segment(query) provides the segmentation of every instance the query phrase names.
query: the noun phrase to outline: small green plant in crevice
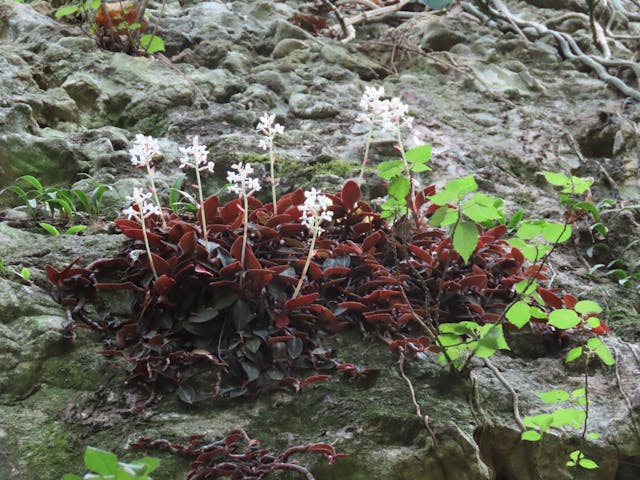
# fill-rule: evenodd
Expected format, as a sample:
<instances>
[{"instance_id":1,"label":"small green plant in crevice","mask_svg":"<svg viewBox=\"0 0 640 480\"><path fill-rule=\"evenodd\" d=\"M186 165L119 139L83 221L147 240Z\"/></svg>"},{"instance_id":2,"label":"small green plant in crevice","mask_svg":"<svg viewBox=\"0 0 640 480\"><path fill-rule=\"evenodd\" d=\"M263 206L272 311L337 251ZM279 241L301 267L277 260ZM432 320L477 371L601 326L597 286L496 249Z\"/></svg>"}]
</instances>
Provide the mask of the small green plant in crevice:
<instances>
[{"instance_id":1,"label":"small green plant in crevice","mask_svg":"<svg viewBox=\"0 0 640 480\"><path fill-rule=\"evenodd\" d=\"M570 402L582 408L559 408L552 412L524 418L524 424L529 429L522 433L522 439L528 441L538 441L542 439L542 435L552 428L572 427L581 430L581 443L580 448L571 452L566 466L573 467L578 466L585 469L595 469L600 467L595 461L587 457L584 452L586 440L595 440L599 439L599 434L588 432L589 406L589 366L591 358L598 357L605 366L613 366L616 362L609 348L596 336L607 332L608 328L595 316L602 313L602 308L595 302L588 300L577 301L575 297L568 296L564 301L565 307L553 311L549 316L549 324L565 330L573 329L579 333L582 340L582 345L572 348L567 354L565 361L570 363L582 358L584 362L584 387L568 392L564 390L554 390L538 394L541 400L548 404Z\"/></svg>"},{"instance_id":2,"label":"small green plant in crevice","mask_svg":"<svg viewBox=\"0 0 640 480\"><path fill-rule=\"evenodd\" d=\"M84 456L84 463L85 467L89 472L81 477L74 474L67 474L63 476L61 480L152 480L149 474L154 472L158 468L160 461L152 457L144 457L129 463L119 461L117 456L110 452L92 447L88 447L85 451Z\"/></svg>"},{"instance_id":3,"label":"small green plant in crevice","mask_svg":"<svg viewBox=\"0 0 640 480\"><path fill-rule=\"evenodd\" d=\"M83 214L87 214L95 219L102 214L102 201L105 193L113 187L103 184L89 177L94 185L93 191L88 194L83 190L77 188L71 189L52 187L46 187L35 177L31 175L25 175L20 177L11 185L5 188L1 193L6 191L14 194L20 199L32 219L48 218L66 224L80 220ZM52 230L44 226L43 228L53 234ZM65 233L77 233L80 229L75 229L75 231Z\"/></svg>"}]
</instances>

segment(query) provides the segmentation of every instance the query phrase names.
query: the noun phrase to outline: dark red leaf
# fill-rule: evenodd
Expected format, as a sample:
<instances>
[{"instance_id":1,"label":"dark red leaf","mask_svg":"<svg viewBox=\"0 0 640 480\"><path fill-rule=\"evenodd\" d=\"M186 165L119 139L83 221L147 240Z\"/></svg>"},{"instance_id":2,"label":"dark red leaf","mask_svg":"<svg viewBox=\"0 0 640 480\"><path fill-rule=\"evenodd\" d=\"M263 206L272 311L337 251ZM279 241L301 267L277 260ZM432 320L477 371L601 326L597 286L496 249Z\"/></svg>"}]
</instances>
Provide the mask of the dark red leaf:
<instances>
[{"instance_id":1,"label":"dark red leaf","mask_svg":"<svg viewBox=\"0 0 640 480\"><path fill-rule=\"evenodd\" d=\"M573 309L578 300L575 296L568 294L564 294L563 298L563 302L566 308L571 309Z\"/></svg>"},{"instance_id":2,"label":"dark red leaf","mask_svg":"<svg viewBox=\"0 0 640 480\"><path fill-rule=\"evenodd\" d=\"M189 231L182 235L178 243L178 245L183 255L188 255L188 256L192 255L196 248L197 242L197 237L193 231Z\"/></svg>"},{"instance_id":3,"label":"dark red leaf","mask_svg":"<svg viewBox=\"0 0 640 480\"><path fill-rule=\"evenodd\" d=\"M507 230L507 226L503 224L501 224L489 230L484 233L485 236L493 237L494 239L498 239L502 237L506 234Z\"/></svg>"},{"instance_id":4,"label":"dark red leaf","mask_svg":"<svg viewBox=\"0 0 640 480\"><path fill-rule=\"evenodd\" d=\"M326 278L337 275L343 276L348 275L351 270L349 267L331 267L324 271L324 274L325 278Z\"/></svg>"},{"instance_id":5,"label":"dark red leaf","mask_svg":"<svg viewBox=\"0 0 640 480\"><path fill-rule=\"evenodd\" d=\"M328 379L331 377L328 375L313 375L304 379L301 383L301 389L311 384Z\"/></svg>"},{"instance_id":6,"label":"dark red leaf","mask_svg":"<svg viewBox=\"0 0 640 480\"><path fill-rule=\"evenodd\" d=\"M319 298L320 294L316 292L317 293L313 293L306 295L301 296L288 300L284 305L286 310L293 310L301 307L306 306L312 303Z\"/></svg>"},{"instance_id":7,"label":"dark red leaf","mask_svg":"<svg viewBox=\"0 0 640 480\"><path fill-rule=\"evenodd\" d=\"M314 313L318 314L321 319L331 324L337 323L337 319L332 311L328 309L328 308L318 304L312 304L308 306L309 310L313 311Z\"/></svg>"},{"instance_id":8,"label":"dark red leaf","mask_svg":"<svg viewBox=\"0 0 640 480\"><path fill-rule=\"evenodd\" d=\"M361 196L361 192L360 188L357 183L352 180L348 180L345 184L342 189L341 194L342 206L347 210L353 210L356 203L360 200Z\"/></svg>"},{"instance_id":9,"label":"dark red leaf","mask_svg":"<svg viewBox=\"0 0 640 480\"><path fill-rule=\"evenodd\" d=\"M367 310L368 310L369 307L362 303L353 301L349 301L345 302L342 302L338 304L339 307L344 308L351 311L363 312Z\"/></svg>"},{"instance_id":10,"label":"dark red leaf","mask_svg":"<svg viewBox=\"0 0 640 480\"><path fill-rule=\"evenodd\" d=\"M555 309L560 309L564 306L562 300L549 290L544 288L538 287L537 291L547 305Z\"/></svg>"}]
</instances>

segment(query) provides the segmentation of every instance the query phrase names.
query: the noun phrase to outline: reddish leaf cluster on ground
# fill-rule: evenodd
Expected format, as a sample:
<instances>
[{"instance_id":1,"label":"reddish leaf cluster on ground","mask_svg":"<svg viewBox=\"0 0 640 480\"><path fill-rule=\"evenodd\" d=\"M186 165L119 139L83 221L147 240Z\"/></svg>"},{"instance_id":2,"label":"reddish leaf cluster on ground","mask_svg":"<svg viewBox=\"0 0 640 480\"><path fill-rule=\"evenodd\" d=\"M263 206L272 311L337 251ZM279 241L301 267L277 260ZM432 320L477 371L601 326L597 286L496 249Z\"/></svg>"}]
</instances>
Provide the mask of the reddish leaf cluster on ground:
<instances>
[{"instance_id":1,"label":"reddish leaf cluster on ground","mask_svg":"<svg viewBox=\"0 0 640 480\"><path fill-rule=\"evenodd\" d=\"M114 221L123 234L133 240L120 257L96 260L82 269L71 265L59 271L48 265L47 274L56 288L55 297L68 308L68 335L73 338L78 321L100 330L115 332L115 339L103 354L123 356L130 382L142 383L153 390L161 379L174 384L181 399L189 403L215 397L224 398L256 394L269 386L284 385L297 391L314 382L328 378L322 373L299 379L304 370L328 371L336 369L353 378L367 373L367 369L337 362L332 351L323 347L320 332L331 333L361 325L393 338L392 348L438 351L419 327L420 321L433 324L471 320L480 324L503 321L505 306L514 298L514 285L532 275L544 281L544 268L525 264L523 254L504 240L508 227L481 228L478 246L466 265L454 249L447 231L402 218L390 225L363 200L357 183L348 180L340 192L330 195L334 220L324 224L300 297L291 298L304 265L311 234L299 220L305 196L300 189L279 198L276 216L272 206L250 196L247 250L242 264L243 203L238 199L222 204L215 195L204 201L209 251L205 248L199 223L192 217L171 215L165 229L154 216L145 221L157 280L144 250L141 224L123 218ZM86 302L99 299L99 293L114 290L130 291L133 317L121 319L107 313L97 320L85 312ZM429 186L416 197L416 207L427 214L434 210L428 199L436 190ZM548 309L560 308L565 302L551 290L537 288ZM544 320L531 318L542 329L549 328Z\"/></svg>"}]
</instances>

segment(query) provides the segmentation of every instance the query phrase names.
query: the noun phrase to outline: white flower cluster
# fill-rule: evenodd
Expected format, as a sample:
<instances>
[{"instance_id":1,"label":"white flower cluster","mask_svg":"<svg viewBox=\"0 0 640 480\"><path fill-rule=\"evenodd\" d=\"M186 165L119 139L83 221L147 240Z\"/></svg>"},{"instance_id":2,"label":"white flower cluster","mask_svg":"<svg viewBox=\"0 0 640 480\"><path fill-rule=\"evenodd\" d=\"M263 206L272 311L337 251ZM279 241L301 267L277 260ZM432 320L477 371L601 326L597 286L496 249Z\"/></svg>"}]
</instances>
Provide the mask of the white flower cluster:
<instances>
[{"instance_id":1,"label":"white flower cluster","mask_svg":"<svg viewBox=\"0 0 640 480\"><path fill-rule=\"evenodd\" d=\"M265 150L270 150L273 146L273 140L276 135L282 135L285 127L275 122L275 114L268 115L266 112L259 120L256 130L262 133L265 136L259 141L259 146Z\"/></svg>"},{"instance_id":2,"label":"white flower cluster","mask_svg":"<svg viewBox=\"0 0 640 480\"><path fill-rule=\"evenodd\" d=\"M180 147L179 150L184 156L180 159L180 168L182 169L186 167L192 168L196 168L200 171L208 170L209 172L213 173L214 169L214 162L207 162L208 151L205 145L200 145L198 136L193 136L192 146L186 147Z\"/></svg>"},{"instance_id":3,"label":"white flower cluster","mask_svg":"<svg viewBox=\"0 0 640 480\"><path fill-rule=\"evenodd\" d=\"M253 167L249 164L245 165L241 163L239 164L234 164L230 167L238 172L227 171L227 181L230 182L229 189L237 194L249 195L249 194L260 190L261 186L258 178L251 178L250 176L254 171Z\"/></svg>"},{"instance_id":4,"label":"white flower cluster","mask_svg":"<svg viewBox=\"0 0 640 480\"><path fill-rule=\"evenodd\" d=\"M134 219L141 220L141 214L143 218L147 218L152 215L161 215L161 209L148 201L151 197L151 192L143 193L142 188L134 188L133 195L125 197L132 204L122 212L130 219L136 218Z\"/></svg>"},{"instance_id":5,"label":"white flower cluster","mask_svg":"<svg viewBox=\"0 0 640 480\"><path fill-rule=\"evenodd\" d=\"M403 127L412 128L413 118L407 115L408 111L408 105L402 103L398 97L394 97L390 100L381 98L385 96L384 87L375 88L367 86L360 103L360 106L364 113L357 118L361 121L369 123L372 125L379 124L383 130L391 134L396 135L399 128Z\"/></svg>"},{"instance_id":6,"label":"white flower cluster","mask_svg":"<svg viewBox=\"0 0 640 480\"><path fill-rule=\"evenodd\" d=\"M320 233L324 230L319 226L322 221L331 221L333 217L333 212L327 209L332 204L331 199L327 196L319 193L315 188L311 188L311 190L305 192L305 201L303 205L298 207L302 214L302 218L301 222L311 230Z\"/></svg>"},{"instance_id":7,"label":"white flower cluster","mask_svg":"<svg viewBox=\"0 0 640 480\"><path fill-rule=\"evenodd\" d=\"M151 136L145 136L141 134L136 134L133 146L129 151L132 165L136 167L144 167L148 165L155 155L160 154L160 149L159 142Z\"/></svg>"}]
</instances>

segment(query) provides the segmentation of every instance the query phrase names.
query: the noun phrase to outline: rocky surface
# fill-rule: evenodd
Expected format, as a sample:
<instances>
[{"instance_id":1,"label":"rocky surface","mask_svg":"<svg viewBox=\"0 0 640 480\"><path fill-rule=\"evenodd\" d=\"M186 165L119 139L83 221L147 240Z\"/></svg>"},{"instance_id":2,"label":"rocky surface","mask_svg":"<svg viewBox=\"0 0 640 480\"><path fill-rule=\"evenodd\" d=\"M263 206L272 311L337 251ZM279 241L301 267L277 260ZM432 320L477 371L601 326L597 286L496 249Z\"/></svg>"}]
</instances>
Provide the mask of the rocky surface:
<instances>
[{"instance_id":1,"label":"rocky surface","mask_svg":"<svg viewBox=\"0 0 640 480\"><path fill-rule=\"evenodd\" d=\"M35 174L44 184L86 187L81 172L116 187L106 201L117 208L141 176L128 162L129 141L139 132L158 137L166 157L159 167L159 188L168 188L177 174L178 146L197 133L216 161L217 179L206 187L213 192L222 185L225 169L236 160L264 163L254 126L262 112L275 112L287 131L277 143L282 191L309 184L334 187L357 174L368 129L357 121L359 100L365 85L380 85L409 104L416 121L409 144L433 143L432 173L425 181L439 183L473 172L482 189L505 198L509 212L521 208L537 216L557 216L556 196L539 175L545 169L595 177L594 198L616 198L631 206L640 199L637 131L639 108L590 74L563 60L549 36L532 43L473 21L456 10L440 15L421 14L395 27L376 22L359 28L357 40L347 45L313 35L287 21L301 7L300 3L238 0L233 2L168 2L159 30L171 61L102 51L76 27L53 21L49 3L26 5L0 0L0 187L11 184L18 175ZM477 366L473 381L451 377L430 358L408 362L407 370L438 441L437 448L414 409L393 357L377 341L354 334L331 339L341 359L380 370L374 378L351 382L336 377L296 395L276 391L257 400L185 406L168 390L142 416L128 413L140 393L123 387L119 361L96 355L105 339L85 330L73 345L61 338L65 311L51 299L43 270L47 262L61 267L79 255L82 263L120 250L122 237L106 233L53 237L13 227L0 223L0 254L6 266L0 282L0 479L54 479L71 470L80 471L81 452L87 444L110 449L130 458L125 446L139 435L167 437L180 442L195 432L218 436L239 425L271 447L279 447L309 441L326 441L350 455L332 467L319 463L313 470L317 479L534 479L536 469L543 479L567 479L566 452L578 447L576 431L553 432L539 445L520 443L508 392L487 369ZM584 253L589 244L582 239L561 251L553 263L556 285L601 302L616 335L606 340L619 357L616 370L593 367L589 381L593 397L589 428L603 435L588 448L602 468L579 478L605 480L633 480L640 474L640 443L638 438L640 298L607 279L588 279ZM562 363L562 353L529 336L511 339L519 348L495 361L519 395L523 415L547 411L534 393L554 388L577 389L583 381L579 371ZM603 220L610 230L604 251L590 261L597 264L617 258L629 269L640 256L637 210L611 212ZM187 464L165 455L157 480L181 479ZM380 138L372 148L372 163L393 157L393 138ZM367 173L367 191L372 199L384 193L372 170ZM580 8L571 2L535 2L544 8ZM30 268L30 283L12 272ZM19 209L8 212L6 219L25 219ZM538 15L532 6L517 4L525 14ZM0 196L0 206L14 202L8 192ZM160 4L151 2L151 11L157 14Z\"/></svg>"}]
</instances>

